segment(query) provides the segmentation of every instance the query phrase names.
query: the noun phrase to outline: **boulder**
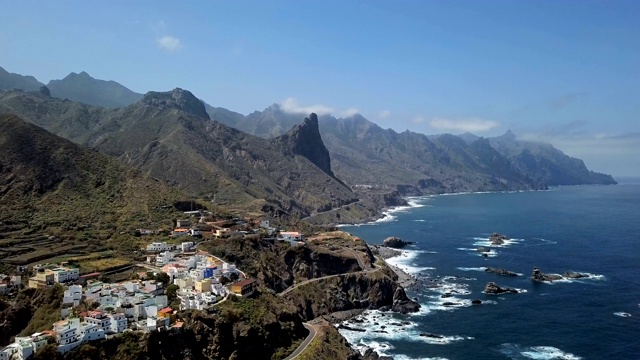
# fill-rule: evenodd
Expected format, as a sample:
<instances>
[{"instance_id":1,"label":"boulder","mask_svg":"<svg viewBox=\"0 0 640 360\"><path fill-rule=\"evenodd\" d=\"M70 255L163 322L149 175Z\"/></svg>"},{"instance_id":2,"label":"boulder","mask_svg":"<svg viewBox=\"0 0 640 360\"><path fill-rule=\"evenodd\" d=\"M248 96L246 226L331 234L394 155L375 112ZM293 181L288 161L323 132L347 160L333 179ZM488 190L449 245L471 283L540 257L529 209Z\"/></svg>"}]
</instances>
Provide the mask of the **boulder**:
<instances>
[{"instance_id":1,"label":"boulder","mask_svg":"<svg viewBox=\"0 0 640 360\"><path fill-rule=\"evenodd\" d=\"M489 282L485 287L484 292L486 294L494 294L513 293L518 293L518 290L510 288L503 288L493 282Z\"/></svg>"},{"instance_id":2,"label":"boulder","mask_svg":"<svg viewBox=\"0 0 640 360\"><path fill-rule=\"evenodd\" d=\"M507 236L500 234L496 233L492 233L494 234L491 234L490 239L489 239L492 245L500 245L504 244L505 240L510 240Z\"/></svg>"},{"instance_id":3,"label":"boulder","mask_svg":"<svg viewBox=\"0 0 640 360\"><path fill-rule=\"evenodd\" d=\"M391 248L402 248L406 246L407 245L413 244L413 242L408 242L396 237L387 237L383 242L383 246Z\"/></svg>"},{"instance_id":4,"label":"boulder","mask_svg":"<svg viewBox=\"0 0 640 360\"><path fill-rule=\"evenodd\" d=\"M555 280L560 280L563 278L561 275L555 274L547 274L543 273L536 267L534 267L532 271L532 277L531 275L532 280L542 282L551 282Z\"/></svg>"},{"instance_id":5,"label":"boulder","mask_svg":"<svg viewBox=\"0 0 640 360\"><path fill-rule=\"evenodd\" d=\"M497 274L503 276L510 276L514 277L519 275L518 274L514 272L510 271L500 268L487 267L484 272L488 272Z\"/></svg>"},{"instance_id":6,"label":"boulder","mask_svg":"<svg viewBox=\"0 0 640 360\"><path fill-rule=\"evenodd\" d=\"M433 338L440 339L444 338L444 336L436 334L428 333L420 333L421 338L422 337Z\"/></svg>"},{"instance_id":7,"label":"boulder","mask_svg":"<svg viewBox=\"0 0 640 360\"><path fill-rule=\"evenodd\" d=\"M477 251L482 253L486 253L491 252L491 249L487 247L481 246L477 248Z\"/></svg>"},{"instance_id":8,"label":"boulder","mask_svg":"<svg viewBox=\"0 0 640 360\"><path fill-rule=\"evenodd\" d=\"M473 299L471 303L474 305L478 305L482 304L482 301L478 299Z\"/></svg>"}]
</instances>

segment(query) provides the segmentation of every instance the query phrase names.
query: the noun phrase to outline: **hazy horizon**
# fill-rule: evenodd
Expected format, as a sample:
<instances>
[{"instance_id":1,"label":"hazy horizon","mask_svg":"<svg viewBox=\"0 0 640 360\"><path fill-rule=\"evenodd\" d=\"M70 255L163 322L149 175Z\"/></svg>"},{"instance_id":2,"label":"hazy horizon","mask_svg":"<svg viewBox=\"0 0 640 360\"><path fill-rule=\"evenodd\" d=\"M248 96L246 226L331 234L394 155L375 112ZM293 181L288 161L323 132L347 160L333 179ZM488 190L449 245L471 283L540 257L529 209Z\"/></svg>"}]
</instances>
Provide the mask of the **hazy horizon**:
<instances>
[{"instance_id":1,"label":"hazy horizon","mask_svg":"<svg viewBox=\"0 0 640 360\"><path fill-rule=\"evenodd\" d=\"M212 105L247 114L277 102L287 112L314 112L342 117L359 113L384 128L428 134L470 132L487 138L512 130L522 139L549 142L569 155L583 159L590 169L620 177L640 177L639 85L640 41L640 4L632 1L534 2L410 2L297 2L293 1L226 3L167 3L159 7L148 1L125 4L68 2L64 3L9 3L0 15L0 65L10 72L34 76L43 83L84 71L97 79L114 80L136 92L163 91L180 86Z\"/></svg>"}]
</instances>

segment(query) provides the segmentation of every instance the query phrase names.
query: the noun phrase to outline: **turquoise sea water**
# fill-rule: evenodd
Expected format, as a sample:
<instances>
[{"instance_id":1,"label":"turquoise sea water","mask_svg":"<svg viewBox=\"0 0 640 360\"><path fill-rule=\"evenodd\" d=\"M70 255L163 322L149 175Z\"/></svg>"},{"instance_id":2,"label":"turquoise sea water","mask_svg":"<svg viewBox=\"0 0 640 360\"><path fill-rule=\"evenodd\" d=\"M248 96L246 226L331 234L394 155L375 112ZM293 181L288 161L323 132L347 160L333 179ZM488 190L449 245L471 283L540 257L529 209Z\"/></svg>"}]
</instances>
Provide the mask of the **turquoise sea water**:
<instances>
[{"instance_id":1,"label":"turquoise sea water","mask_svg":"<svg viewBox=\"0 0 640 360\"><path fill-rule=\"evenodd\" d=\"M340 331L355 346L369 346L396 359L640 359L640 182L612 186L586 186L554 188L550 191L448 195L412 199L413 208L393 212L383 221L369 225L344 227L344 230L365 239L371 244L378 244L389 235L416 242L401 256L390 260L418 277L422 283L408 291L410 297L416 297L423 306L421 313L403 316L369 312L362 317L363 323L354 324L367 332ZM559 281L551 284L532 282L529 277L534 265L546 273L581 272L591 274L588 279ZM515 240L501 247L493 247L489 258L482 257L474 248L488 244L487 240L492 231L505 234ZM481 292L488 281L523 290L521 294L487 295ZM522 274L517 277L504 277L482 271L487 266L500 267ZM482 299L483 305L471 305L473 299ZM439 337L423 337L421 333L435 334ZM436 288L427 287L432 283L439 284ZM401 327L399 321L407 321Z\"/></svg>"}]
</instances>

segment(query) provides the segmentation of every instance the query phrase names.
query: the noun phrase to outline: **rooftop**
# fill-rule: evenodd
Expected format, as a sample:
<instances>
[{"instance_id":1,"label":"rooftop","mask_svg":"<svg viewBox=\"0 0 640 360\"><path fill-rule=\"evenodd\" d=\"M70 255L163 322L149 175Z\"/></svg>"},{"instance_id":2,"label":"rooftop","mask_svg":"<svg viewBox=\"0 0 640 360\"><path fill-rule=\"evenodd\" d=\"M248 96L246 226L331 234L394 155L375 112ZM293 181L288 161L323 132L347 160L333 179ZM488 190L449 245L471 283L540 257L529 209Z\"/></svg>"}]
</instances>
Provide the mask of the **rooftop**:
<instances>
[{"instance_id":1,"label":"rooftop","mask_svg":"<svg viewBox=\"0 0 640 360\"><path fill-rule=\"evenodd\" d=\"M253 279L246 279L239 281L231 285L234 286L241 286L241 287L246 285L254 283L256 281Z\"/></svg>"}]
</instances>

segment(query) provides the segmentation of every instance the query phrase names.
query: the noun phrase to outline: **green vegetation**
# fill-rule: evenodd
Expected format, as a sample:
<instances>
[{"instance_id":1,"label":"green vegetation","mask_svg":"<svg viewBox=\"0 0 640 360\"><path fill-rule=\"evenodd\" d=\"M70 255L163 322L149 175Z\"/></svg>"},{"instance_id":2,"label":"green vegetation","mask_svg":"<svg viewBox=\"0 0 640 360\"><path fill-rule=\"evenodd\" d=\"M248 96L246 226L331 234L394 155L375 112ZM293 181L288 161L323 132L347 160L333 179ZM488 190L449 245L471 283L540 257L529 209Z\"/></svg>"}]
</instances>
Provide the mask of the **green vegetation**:
<instances>
[{"instance_id":1,"label":"green vegetation","mask_svg":"<svg viewBox=\"0 0 640 360\"><path fill-rule=\"evenodd\" d=\"M355 352L350 347L346 340L339 333L337 329L327 322L323 322L322 325L317 325L315 326L318 331L316 337L300 355L297 359L302 360L331 359L346 359L355 358Z\"/></svg>"},{"instance_id":2,"label":"green vegetation","mask_svg":"<svg viewBox=\"0 0 640 360\"><path fill-rule=\"evenodd\" d=\"M13 264L28 264L69 253L82 254L102 253L108 249L129 259L141 246L140 239L133 235L136 228L171 228L171 220L180 214L172 205L185 195L164 184L126 167L114 159L83 148L12 116L3 115L0 119L0 150L5 156L0 157L0 184L3 205L0 209L0 258L5 262ZM79 261L88 271L112 267L124 264L126 260L115 255L116 260L102 261L86 259Z\"/></svg>"},{"instance_id":3,"label":"green vegetation","mask_svg":"<svg viewBox=\"0 0 640 360\"><path fill-rule=\"evenodd\" d=\"M16 295L14 299L0 299L0 346L8 344L11 337L19 334L28 335L34 332L47 329L51 329L52 324L60 319L60 313L63 297L64 288L60 285L56 285L45 289L26 289L22 290Z\"/></svg>"}]
</instances>

